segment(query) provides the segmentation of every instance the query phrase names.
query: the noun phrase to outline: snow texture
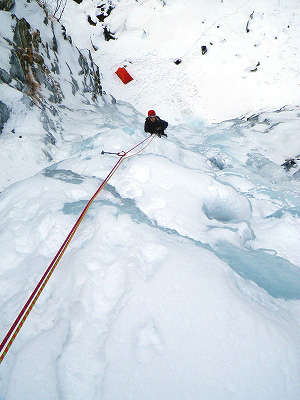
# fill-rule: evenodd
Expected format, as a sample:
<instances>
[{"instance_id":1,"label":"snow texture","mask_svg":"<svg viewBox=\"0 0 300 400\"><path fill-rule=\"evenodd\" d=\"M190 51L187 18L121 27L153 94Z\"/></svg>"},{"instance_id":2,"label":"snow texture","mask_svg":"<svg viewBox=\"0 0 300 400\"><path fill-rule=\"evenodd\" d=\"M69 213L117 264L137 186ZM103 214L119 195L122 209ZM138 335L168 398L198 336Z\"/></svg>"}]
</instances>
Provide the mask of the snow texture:
<instances>
[{"instance_id":1,"label":"snow texture","mask_svg":"<svg viewBox=\"0 0 300 400\"><path fill-rule=\"evenodd\" d=\"M101 65L103 88L117 99L128 101L144 114L151 108L155 108L171 122L176 123L199 117L208 122L220 122L226 119L233 118L264 108L279 108L283 105L299 104L299 83L300 61L299 57L300 13L300 5L298 0L245 0L241 1L233 0L141 0L103 1L98 4L111 3L115 7L109 16L95 26L91 26L85 17L90 14L97 23L96 16L100 11L91 0L85 0L79 5L72 1L68 2L61 21L68 26L79 48L94 47L93 58ZM121 85L114 72L120 66L126 66L134 80L127 86ZM117 40L104 41L103 26L107 27ZM208 50L204 55L202 51L203 46ZM175 60L180 60L181 64L175 64Z\"/></svg>"},{"instance_id":2,"label":"snow texture","mask_svg":"<svg viewBox=\"0 0 300 400\"><path fill-rule=\"evenodd\" d=\"M101 155L101 151L117 152L131 148L144 139L143 122L148 108L155 108L163 119L171 118L166 138L155 138L144 151L125 161L93 204L1 365L0 400L175 400L254 400L298 400L300 396L300 246L300 190L299 167L286 171L281 165L286 158L300 154L299 117L295 55L299 45L295 39L300 6L294 1L203 2L199 1L120 0L104 22L95 26L87 25L86 17L96 11L93 1L69 2L62 19L80 47L90 46L90 34L98 50L93 52L102 72L105 94L96 102L87 102L83 88L72 94L69 69L63 69L57 78L63 89L64 103L51 118L59 125L55 145L42 142L45 131L39 108L29 104L25 95L8 85L0 85L0 99L12 109L0 138L1 174L0 215L0 338L5 335L87 203L117 161L116 155ZM33 30L39 28L42 39L53 41L48 27L41 23L44 13L33 3L18 3L11 11L29 20ZM130 59L134 80L125 86L114 74L114 69L126 58ZM67 62L77 78L78 50L62 42L67 47L59 55L61 65ZM0 34L12 40L10 18L2 12ZM9 60L4 46L0 48L1 69L9 69ZM118 40L103 41L102 30L105 23ZM254 73L245 70L256 66L251 60L262 63ZM199 49L205 43L209 52L203 55ZM179 25L187 28L180 31L183 41L178 40ZM173 59L183 59L179 65L174 64ZM45 148L53 158L45 158ZM245 75L245 87L239 85Z\"/></svg>"}]
</instances>

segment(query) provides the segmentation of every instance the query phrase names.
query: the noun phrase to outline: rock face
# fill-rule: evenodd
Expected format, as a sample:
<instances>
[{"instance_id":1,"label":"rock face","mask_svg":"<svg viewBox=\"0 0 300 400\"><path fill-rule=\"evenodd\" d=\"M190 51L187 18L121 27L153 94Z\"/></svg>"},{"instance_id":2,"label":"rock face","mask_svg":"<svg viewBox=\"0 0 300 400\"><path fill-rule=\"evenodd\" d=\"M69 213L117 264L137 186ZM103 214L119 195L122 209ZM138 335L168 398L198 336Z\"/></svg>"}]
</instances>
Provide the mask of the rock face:
<instances>
[{"instance_id":1,"label":"rock face","mask_svg":"<svg viewBox=\"0 0 300 400\"><path fill-rule=\"evenodd\" d=\"M0 101L0 136L2 131L2 130L5 123L8 120L10 115L10 111L6 104L5 104Z\"/></svg>"},{"instance_id":2,"label":"rock face","mask_svg":"<svg viewBox=\"0 0 300 400\"><path fill-rule=\"evenodd\" d=\"M45 100L43 92L43 85L47 88L50 93L47 100L55 104L61 104L64 94L59 81L60 69L60 64L58 54L58 45L53 22L49 23L52 34L52 43L43 42L39 30L33 30L30 25L24 18L19 19L15 16L16 22L14 29L14 38L12 46L10 62L11 66L8 76L18 82L17 88L28 95L37 103L43 104ZM102 94L99 69L93 61L89 51L88 58L81 53L78 49L74 47L74 51L78 53L78 64L82 69L77 73L83 85L83 89L85 93L90 92L93 100L96 100L98 95ZM79 89L79 85L69 64L70 83L73 95ZM63 29L60 36L65 40L68 40ZM7 75L6 70L3 73Z\"/></svg>"},{"instance_id":3,"label":"rock face","mask_svg":"<svg viewBox=\"0 0 300 400\"><path fill-rule=\"evenodd\" d=\"M6 11L10 11L13 7L15 4L15 0L0 0L0 10Z\"/></svg>"},{"instance_id":4,"label":"rock face","mask_svg":"<svg viewBox=\"0 0 300 400\"><path fill-rule=\"evenodd\" d=\"M24 103L38 106L41 111L40 120L47 133L45 141L52 144L56 143L55 137L58 123L54 121L59 112L58 107L67 107L72 96L77 96L79 102L86 104L96 103L102 94L99 67L94 63L90 51L85 54L73 46L71 38L67 36L65 28L47 14L46 10L40 7L35 0L19 0L14 10L15 14L2 11L0 17L6 25L11 27L11 31L1 37L3 48L9 62L0 67L0 83L7 85L12 89L22 94ZM0 110L1 114L0 129L3 130L4 125L9 119L11 106L4 97L4 90L0 94ZM14 0L0 0L0 6L2 10L9 10L14 4ZM24 100L24 96L28 97L30 101ZM30 19L33 14L35 18Z\"/></svg>"}]
</instances>

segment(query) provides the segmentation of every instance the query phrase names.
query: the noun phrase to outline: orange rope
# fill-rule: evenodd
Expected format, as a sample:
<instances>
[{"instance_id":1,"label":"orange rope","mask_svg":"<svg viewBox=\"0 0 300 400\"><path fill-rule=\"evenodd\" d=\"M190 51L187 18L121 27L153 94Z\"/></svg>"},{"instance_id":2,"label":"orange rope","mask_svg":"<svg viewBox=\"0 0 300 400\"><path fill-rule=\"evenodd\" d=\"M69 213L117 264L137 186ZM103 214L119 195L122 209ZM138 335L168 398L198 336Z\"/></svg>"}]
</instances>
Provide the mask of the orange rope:
<instances>
[{"instance_id":1,"label":"orange rope","mask_svg":"<svg viewBox=\"0 0 300 400\"><path fill-rule=\"evenodd\" d=\"M154 135L147 145L131 156L126 155L139 146L150 138L149 136L137 145L130 149L127 153L124 151L118 153L119 159L87 204L71 230L54 258L24 306L0 345L0 365L3 360L32 309L50 278L55 269L75 234L75 233L87 212L91 204L120 166L124 159L132 157L139 153L151 143L154 137Z\"/></svg>"}]
</instances>

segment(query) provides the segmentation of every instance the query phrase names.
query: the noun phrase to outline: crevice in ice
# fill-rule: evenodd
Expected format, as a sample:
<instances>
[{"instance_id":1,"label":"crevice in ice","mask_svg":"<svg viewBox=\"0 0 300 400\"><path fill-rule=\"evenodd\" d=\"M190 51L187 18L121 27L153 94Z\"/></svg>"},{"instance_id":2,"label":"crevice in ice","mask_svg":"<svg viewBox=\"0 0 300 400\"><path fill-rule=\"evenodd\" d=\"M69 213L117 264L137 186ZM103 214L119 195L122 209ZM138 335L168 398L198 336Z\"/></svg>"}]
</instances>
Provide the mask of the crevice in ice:
<instances>
[{"instance_id":1,"label":"crevice in ice","mask_svg":"<svg viewBox=\"0 0 300 400\"><path fill-rule=\"evenodd\" d=\"M300 299L300 269L292 263L281 257L275 255L269 254L262 250L253 250L249 251L245 249L240 249L228 242L222 241L216 247L213 251L218 257L227 262L229 266L243 278L252 280L259 286L266 290L270 295L276 298L283 298L287 300Z\"/></svg>"},{"instance_id":2,"label":"crevice in ice","mask_svg":"<svg viewBox=\"0 0 300 400\"><path fill-rule=\"evenodd\" d=\"M273 297L278 298L283 298L287 300L300 299L300 269L290 262L283 258L262 249L250 251L246 249L239 248L228 242L224 241L220 242L214 247L202 242L180 234L176 230L161 226L155 221L151 219L136 206L134 200L121 197L113 186L107 184L104 190L113 195L113 201L106 199L101 199L94 201L93 208L94 210L104 205L114 206L118 214L127 214L134 222L147 225L156 228L169 235L173 235L190 242L197 246L213 252L218 257L227 263L229 267L244 279L251 280L264 289ZM88 200L82 200L72 203L64 203L63 212L67 214L75 214L79 215ZM234 229L229 227L224 227L224 229Z\"/></svg>"},{"instance_id":3,"label":"crevice in ice","mask_svg":"<svg viewBox=\"0 0 300 400\"><path fill-rule=\"evenodd\" d=\"M46 177L57 179L67 183L77 184L81 184L84 180L84 178L80 175L70 170L58 169L53 169L52 167L48 167L42 171L42 174Z\"/></svg>"}]
</instances>

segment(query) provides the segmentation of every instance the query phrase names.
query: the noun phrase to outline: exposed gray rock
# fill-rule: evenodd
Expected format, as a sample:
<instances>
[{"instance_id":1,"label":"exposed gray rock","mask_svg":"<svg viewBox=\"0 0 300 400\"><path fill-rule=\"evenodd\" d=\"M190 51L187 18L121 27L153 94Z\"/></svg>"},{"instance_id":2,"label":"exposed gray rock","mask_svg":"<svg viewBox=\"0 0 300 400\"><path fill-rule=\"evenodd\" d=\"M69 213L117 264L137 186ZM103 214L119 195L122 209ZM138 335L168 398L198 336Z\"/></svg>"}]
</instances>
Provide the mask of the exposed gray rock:
<instances>
[{"instance_id":1,"label":"exposed gray rock","mask_svg":"<svg viewBox=\"0 0 300 400\"><path fill-rule=\"evenodd\" d=\"M93 100L96 100L97 96L102 94L102 87L100 81L100 75L99 68L93 61L90 51L88 51L88 55L90 63L90 66L87 59L80 51L78 61L82 69L79 73L79 75L84 75L83 80L84 92L92 92L93 96Z\"/></svg>"},{"instance_id":2,"label":"exposed gray rock","mask_svg":"<svg viewBox=\"0 0 300 400\"><path fill-rule=\"evenodd\" d=\"M15 16L16 22L14 32L14 41L10 59L10 76L15 80L14 85L17 89L22 91L29 95L36 103L43 104L45 100L45 95L42 90L44 85L49 91L48 99L51 103L60 104L64 97L62 90L56 76L60 74L60 62L57 55L58 45L58 40L54 33L54 25L51 21L52 39L51 45L42 42L39 30L32 30L30 24L23 18L20 20ZM83 87L83 93L92 93L92 99L96 100L98 96L102 94L102 89L100 81L100 74L98 66L94 63L90 52L85 56L77 49L79 56L78 61L81 68L79 75L84 75L80 80ZM69 67L71 78L72 92L74 96L80 89L80 84ZM66 35L64 30L61 35ZM4 79L9 79L5 74ZM47 66L46 61L51 65Z\"/></svg>"},{"instance_id":3,"label":"exposed gray rock","mask_svg":"<svg viewBox=\"0 0 300 400\"><path fill-rule=\"evenodd\" d=\"M26 79L19 59L15 50L13 49L11 52L10 63L11 67L10 68L10 75L12 78L17 80L23 83L26 83Z\"/></svg>"},{"instance_id":4,"label":"exposed gray rock","mask_svg":"<svg viewBox=\"0 0 300 400\"><path fill-rule=\"evenodd\" d=\"M9 84L12 80L10 76L5 70L0 68L0 81L1 81L6 84Z\"/></svg>"},{"instance_id":5,"label":"exposed gray rock","mask_svg":"<svg viewBox=\"0 0 300 400\"><path fill-rule=\"evenodd\" d=\"M55 37L54 31L53 22L51 22L51 26L53 35L52 42L52 48L54 52L57 52L58 48L56 36Z\"/></svg>"},{"instance_id":6,"label":"exposed gray rock","mask_svg":"<svg viewBox=\"0 0 300 400\"><path fill-rule=\"evenodd\" d=\"M0 134L1 134L5 123L6 123L10 116L10 110L7 105L0 101Z\"/></svg>"},{"instance_id":7,"label":"exposed gray rock","mask_svg":"<svg viewBox=\"0 0 300 400\"><path fill-rule=\"evenodd\" d=\"M250 25L250 20L252 20L253 19L254 11L250 14L246 27L246 32L249 33L250 32L249 23Z\"/></svg>"},{"instance_id":8,"label":"exposed gray rock","mask_svg":"<svg viewBox=\"0 0 300 400\"><path fill-rule=\"evenodd\" d=\"M25 49L29 47L31 48L32 40L31 35L29 31L30 27L30 25L25 19L25 18L20 19L16 18L17 21L14 30L14 44L19 47Z\"/></svg>"},{"instance_id":9,"label":"exposed gray rock","mask_svg":"<svg viewBox=\"0 0 300 400\"><path fill-rule=\"evenodd\" d=\"M15 4L15 0L0 0L0 10L6 11L10 11L13 7Z\"/></svg>"},{"instance_id":10,"label":"exposed gray rock","mask_svg":"<svg viewBox=\"0 0 300 400\"><path fill-rule=\"evenodd\" d=\"M220 157L213 157L215 156L208 158L211 163L216 167L221 170L223 170L226 165L225 161Z\"/></svg>"},{"instance_id":11,"label":"exposed gray rock","mask_svg":"<svg viewBox=\"0 0 300 400\"><path fill-rule=\"evenodd\" d=\"M44 143L47 144L51 143L50 144L54 145L56 144L56 140L53 134L54 132L55 134L56 130L55 124L52 119L49 118L46 110L42 110L41 114L41 118L40 118L44 128L46 131L47 132L45 137L44 139Z\"/></svg>"},{"instance_id":12,"label":"exposed gray rock","mask_svg":"<svg viewBox=\"0 0 300 400\"><path fill-rule=\"evenodd\" d=\"M10 64L11 64L10 75L20 84L17 88L25 92L37 103L43 104L44 98L41 89L42 83L51 93L49 97L49 101L56 104L62 102L63 96L60 85L52 76L41 54L45 55L46 51L46 57L50 59L49 47L48 43L44 44L41 39L39 30L32 31L29 23L23 18L19 20L16 18L17 21L14 30L14 38L13 49L11 53ZM57 48L57 41L53 33L53 37L51 47L54 55ZM60 72L55 60L51 67L56 73ZM53 23L51 26L53 32Z\"/></svg>"},{"instance_id":13,"label":"exposed gray rock","mask_svg":"<svg viewBox=\"0 0 300 400\"><path fill-rule=\"evenodd\" d=\"M77 81L73 78L75 77L71 76L72 82L72 93L74 96L79 89L79 87Z\"/></svg>"},{"instance_id":14,"label":"exposed gray rock","mask_svg":"<svg viewBox=\"0 0 300 400\"><path fill-rule=\"evenodd\" d=\"M58 135L63 135L63 128L61 124L59 109L65 107L64 101L65 97L63 91L67 90L70 83L73 96L80 94L80 101L86 104L91 104L91 100L97 101L98 96L102 96L99 67L95 64L89 51L81 52L74 46L64 27L60 33L55 21L48 20L46 9L42 7L47 18L45 22L47 26L42 28L47 30L50 40L46 41L35 26L28 23L25 18L19 18L12 13L12 19L13 41L3 38L11 49L9 70L0 69L0 84L6 84L23 93L22 101L29 108L37 106L41 109L40 119L46 132L44 139L45 144L55 145ZM64 47L69 46L71 52L77 53L78 64L72 64L72 70L62 56L58 57L63 38L70 43L63 43ZM5 103L0 103L0 133L9 117L11 112ZM69 69L69 77L66 69L66 64ZM10 0L6 0L4 4L8 4ZM61 70L65 74L61 78ZM0 0L1 5L4 0Z\"/></svg>"},{"instance_id":15,"label":"exposed gray rock","mask_svg":"<svg viewBox=\"0 0 300 400\"><path fill-rule=\"evenodd\" d=\"M32 99L28 96L24 94L21 100L23 104L25 104L27 107L28 108L32 107L34 103L33 103Z\"/></svg>"},{"instance_id":16,"label":"exposed gray rock","mask_svg":"<svg viewBox=\"0 0 300 400\"><path fill-rule=\"evenodd\" d=\"M56 140L52 133L51 132L47 132L46 136L45 137L44 142L46 145L50 143L50 144L54 145L56 144Z\"/></svg>"},{"instance_id":17,"label":"exposed gray rock","mask_svg":"<svg viewBox=\"0 0 300 400\"><path fill-rule=\"evenodd\" d=\"M300 168L298 171L293 174L293 178L299 180L300 180Z\"/></svg>"}]
</instances>

